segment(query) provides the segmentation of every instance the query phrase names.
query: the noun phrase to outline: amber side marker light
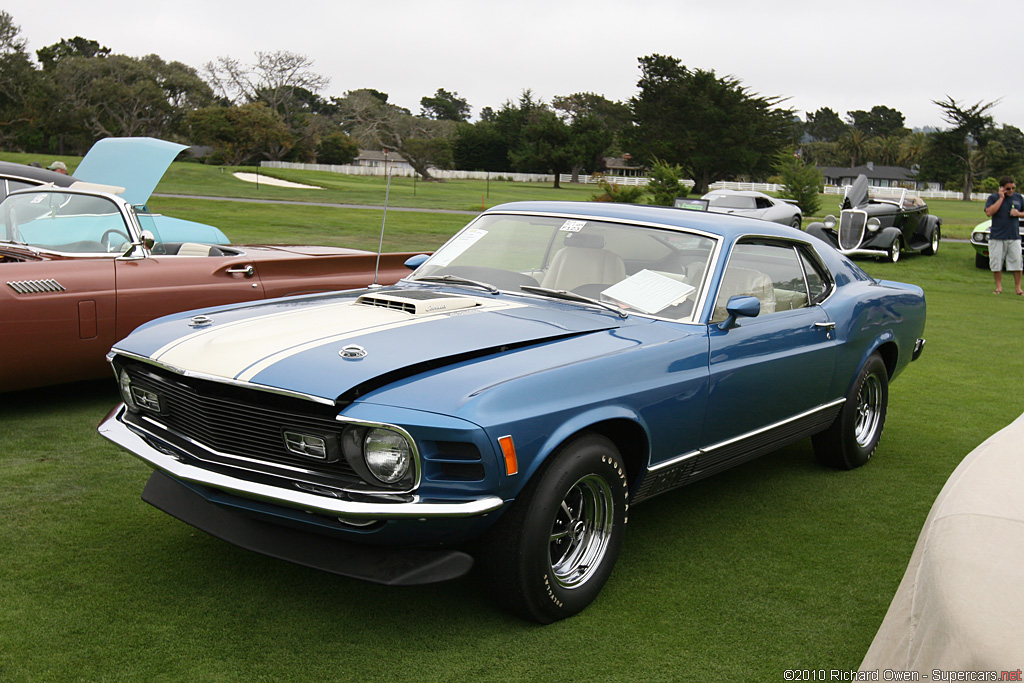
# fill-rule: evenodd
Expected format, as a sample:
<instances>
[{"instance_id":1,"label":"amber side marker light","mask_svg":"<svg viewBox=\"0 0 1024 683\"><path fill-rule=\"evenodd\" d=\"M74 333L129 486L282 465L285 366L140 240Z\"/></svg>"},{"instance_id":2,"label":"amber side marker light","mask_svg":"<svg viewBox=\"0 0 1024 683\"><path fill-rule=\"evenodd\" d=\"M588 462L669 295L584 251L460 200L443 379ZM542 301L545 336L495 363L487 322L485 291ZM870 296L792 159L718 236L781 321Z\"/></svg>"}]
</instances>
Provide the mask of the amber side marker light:
<instances>
[{"instance_id":1,"label":"amber side marker light","mask_svg":"<svg viewBox=\"0 0 1024 683\"><path fill-rule=\"evenodd\" d=\"M506 473L509 477L518 473L518 463L514 443L511 436L505 436L498 439L504 458L506 470Z\"/></svg>"}]
</instances>

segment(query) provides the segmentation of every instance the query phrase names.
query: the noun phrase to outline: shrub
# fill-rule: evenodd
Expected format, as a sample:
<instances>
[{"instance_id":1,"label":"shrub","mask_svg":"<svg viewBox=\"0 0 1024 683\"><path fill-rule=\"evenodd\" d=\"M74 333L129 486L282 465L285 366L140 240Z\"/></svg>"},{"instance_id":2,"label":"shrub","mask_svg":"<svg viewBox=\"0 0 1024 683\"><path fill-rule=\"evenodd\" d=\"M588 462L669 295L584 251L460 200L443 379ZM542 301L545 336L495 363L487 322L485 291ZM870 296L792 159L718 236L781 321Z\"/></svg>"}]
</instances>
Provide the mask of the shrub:
<instances>
[{"instance_id":1,"label":"shrub","mask_svg":"<svg viewBox=\"0 0 1024 683\"><path fill-rule=\"evenodd\" d=\"M634 185L619 185L614 183L610 183L606 180L602 178L599 182L599 187L605 191L601 194L592 196L592 201L603 202L626 203L640 203L647 191L644 186Z\"/></svg>"},{"instance_id":2,"label":"shrub","mask_svg":"<svg viewBox=\"0 0 1024 683\"><path fill-rule=\"evenodd\" d=\"M688 188L680 183L680 178L684 172L681 167L664 161L655 159L650 175L651 180L647 187L647 191L651 196L651 203L663 206L672 206L676 197L687 196Z\"/></svg>"},{"instance_id":3,"label":"shrub","mask_svg":"<svg viewBox=\"0 0 1024 683\"><path fill-rule=\"evenodd\" d=\"M784 198L796 201L804 215L817 215L820 207L820 194L823 190L823 180L820 172L813 164L806 164L790 150L778 153L775 170L780 177L785 189L780 195Z\"/></svg>"}]
</instances>

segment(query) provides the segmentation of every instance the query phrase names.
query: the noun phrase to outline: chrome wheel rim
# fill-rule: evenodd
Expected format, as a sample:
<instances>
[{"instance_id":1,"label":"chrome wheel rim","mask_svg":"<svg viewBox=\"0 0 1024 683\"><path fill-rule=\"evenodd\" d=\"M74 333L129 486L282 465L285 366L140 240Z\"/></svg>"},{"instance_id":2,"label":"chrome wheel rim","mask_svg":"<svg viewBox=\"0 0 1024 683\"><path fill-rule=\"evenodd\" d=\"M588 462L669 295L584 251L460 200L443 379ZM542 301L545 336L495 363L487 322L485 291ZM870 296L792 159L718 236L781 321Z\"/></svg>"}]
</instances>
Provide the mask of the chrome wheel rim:
<instances>
[{"instance_id":1,"label":"chrome wheel rim","mask_svg":"<svg viewBox=\"0 0 1024 683\"><path fill-rule=\"evenodd\" d=\"M895 241L890 248L890 259L893 264L899 261L900 253L900 246L898 241Z\"/></svg>"},{"instance_id":2,"label":"chrome wheel rim","mask_svg":"<svg viewBox=\"0 0 1024 683\"><path fill-rule=\"evenodd\" d=\"M601 565L610 542L614 521L614 506L611 488L602 477L592 474L580 479L570 488L560 505L552 526L549 542L549 557L551 572L560 587L571 589L582 585L592 577Z\"/></svg>"},{"instance_id":3,"label":"chrome wheel rim","mask_svg":"<svg viewBox=\"0 0 1024 683\"><path fill-rule=\"evenodd\" d=\"M940 235L938 229L933 231L931 243L931 248L933 253L935 253L939 246L940 239Z\"/></svg>"},{"instance_id":4,"label":"chrome wheel rim","mask_svg":"<svg viewBox=\"0 0 1024 683\"><path fill-rule=\"evenodd\" d=\"M876 374L870 374L865 379L859 392L856 409L857 413L854 429L854 433L856 441L860 447L867 447L875 438L881 419L882 391L881 381Z\"/></svg>"}]
</instances>

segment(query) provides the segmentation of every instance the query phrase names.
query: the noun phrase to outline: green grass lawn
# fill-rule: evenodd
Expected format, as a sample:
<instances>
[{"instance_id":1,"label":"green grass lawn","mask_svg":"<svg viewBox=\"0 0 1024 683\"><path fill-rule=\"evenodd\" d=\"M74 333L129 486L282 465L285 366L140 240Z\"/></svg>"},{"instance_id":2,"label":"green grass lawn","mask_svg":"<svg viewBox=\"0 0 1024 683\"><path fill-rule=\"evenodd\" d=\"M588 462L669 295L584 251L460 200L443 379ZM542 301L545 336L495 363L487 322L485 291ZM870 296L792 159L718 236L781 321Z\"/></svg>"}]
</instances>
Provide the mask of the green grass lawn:
<instances>
[{"instance_id":1,"label":"green grass lawn","mask_svg":"<svg viewBox=\"0 0 1024 683\"><path fill-rule=\"evenodd\" d=\"M711 681L781 680L785 669L856 669L887 609L933 499L952 470L971 449L1024 411L1019 385L1024 363L1019 347L1024 301L1012 295L993 296L990 273L975 269L969 244L946 244L936 257L908 256L897 265L861 262L874 276L910 281L925 287L929 305L926 353L892 384L888 422L877 454L866 467L847 473L817 466L807 441L636 507L618 565L599 599L580 616L542 628L507 616L487 599L477 576L426 587L390 588L356 582L249 553L202 534L143 503L139 497L150 470L97 435L95 425L118 400L112 380L0 395L0 681L130 681ZM380 212L254 207L173 199L167 211L225 226L233 239L354 243L379 228ZM395 213L389 248L429 250L464 221L464 217Z\"/></svg>"}]
</instances>

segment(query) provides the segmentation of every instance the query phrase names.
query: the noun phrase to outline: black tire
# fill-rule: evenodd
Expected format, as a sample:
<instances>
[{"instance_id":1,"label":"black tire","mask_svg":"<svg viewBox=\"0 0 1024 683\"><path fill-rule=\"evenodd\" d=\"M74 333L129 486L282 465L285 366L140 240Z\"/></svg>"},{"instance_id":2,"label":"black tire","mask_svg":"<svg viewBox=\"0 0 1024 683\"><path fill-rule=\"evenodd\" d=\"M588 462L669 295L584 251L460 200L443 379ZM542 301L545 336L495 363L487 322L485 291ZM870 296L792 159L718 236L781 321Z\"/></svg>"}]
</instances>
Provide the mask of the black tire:
<instances>
[{"instance_id":1,"label":"black tire","mask_svg":"<svg viewBox=\"0 0 1024 683\"><path fill-rule=\"evenodd\" d=\"M791 222L791 226L798 230L802 229L802 219L799 214L794 216Z\"/></svg>"},{"instance_id":2,"label":"black tire","mask_svg":"<svg viewBox=\"0 0 1024 683\"><path fill-rule=\"evenodd\" d=\"M990 261L989 257L981 254L975 253L975 262L976 268L983 269L988 269L989 267Z\"/></svg>"},{"instance_id":3,"label":"black tire","mask_svg":"<svg viewBox=\"0 0 1024 683\"><path fill-rule=\"evenodd\" d=\"M611 573L620 549L627 521L628 483L621 457L612 442L598 434L585 434L565 444L533 478L522 493L488 534L482 559L493 594L499 603L518 616L546 624L574 615L586 607L595 599Z\"/></svg>"},{"instance_id":4,"label":"black tire","mask_svg":"<svg viewBox=\"0 0 1024 683\"><path fill-rule=\"evenodd\" d=\"M939 244L941 240L941 233L940 228L937 224L933 229L931 237L928 246L923 249L921 253L927 256L932 256L936 254L939 248Z\"/></svg>"},{"instance_id":5,"label":"black tire","mask_svg":"<svg viewBox=\"0 0 1024 683\"><path fill-rule=\"evenodd\" d=\"M886 258L888 262L895 264L899 261L901 254L901 240L898 236L891 244L888 249Z\"/></svg>"},{"instance_id":6,"label":"black tire","mask_svg":"<svg viewBox=\"0 0 1024 683\"><path fill-rule=\"evenodd\" d=\"M888 397L888 371L879 354L872 354L864 365L838 415L828 429L811 437L816 459L823 465L840 469L853 469L865 464L875 452L884 428Z\"/></svg>"}]
</instances>

